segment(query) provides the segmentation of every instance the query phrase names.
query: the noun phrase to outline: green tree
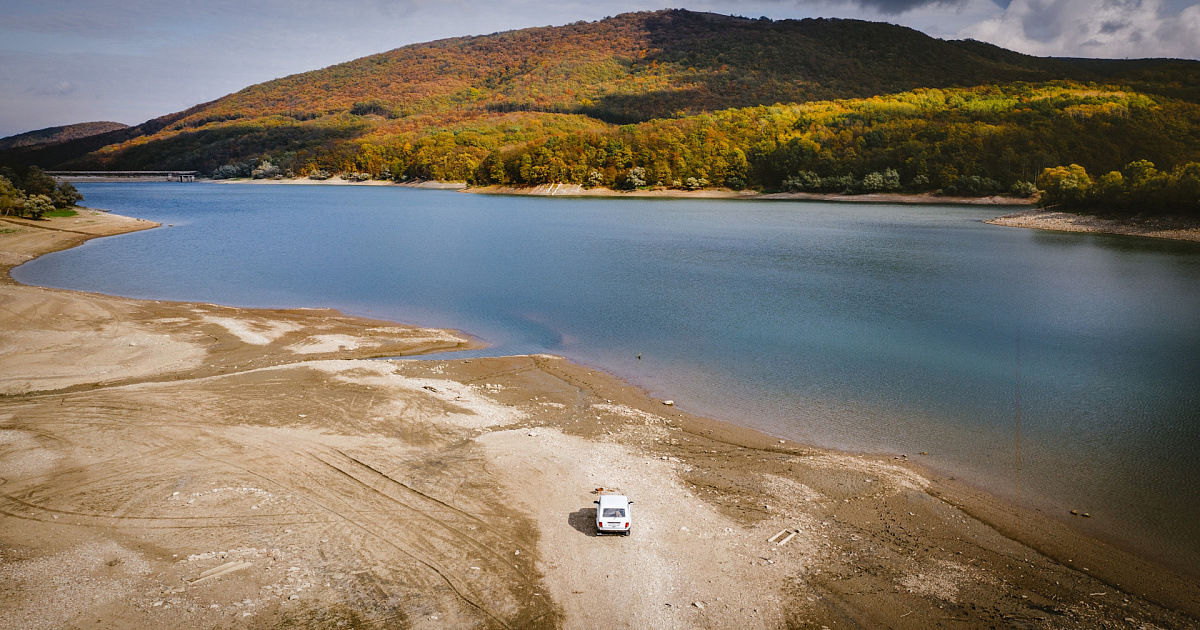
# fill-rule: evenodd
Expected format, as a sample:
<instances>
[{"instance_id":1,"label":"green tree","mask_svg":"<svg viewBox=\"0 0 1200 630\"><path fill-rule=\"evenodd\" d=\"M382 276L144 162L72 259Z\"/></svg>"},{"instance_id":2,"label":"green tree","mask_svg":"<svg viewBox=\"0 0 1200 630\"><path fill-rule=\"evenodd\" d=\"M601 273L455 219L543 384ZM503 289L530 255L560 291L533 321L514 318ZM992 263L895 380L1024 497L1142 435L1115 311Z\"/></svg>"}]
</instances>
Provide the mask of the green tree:
<instances>
[{"instance_id":1,"label":"green tree","mask_svg":"<svg viewBox=\"0 0 1200 630\"><path fill-rule=\"evenodd\" d=\"M899 174L895 169L887 168L883 174L883 187L885 190L892 191L899 190L901 187Z\"/></svg>"},{"instance_id":2,"label":"green tree","mask_svg":"<svg viewBox=\"0 0 1200 630\"><path fill-rule=\"evenodd\" d=\"M1168 201L1175 207L1193 213L1200 212L1200 162L1190 162L1179 166L1172 173L1172 185Z\"/></svg>"},{"instance_id":3,"label":"green tree","mask_svg":"<svg viewBox=\"0 0 1200 630\"><path fill-rule=\"evenodd\" d=\"M24 207L25 197L21 190L14 186L8 178L0 174L0 216L21 215L24 211Z\"/></svg>"},{"instance_id":4,"label":"green tree","mask_svg":"<svg viewBox=\"0 0 1200 630\"><path fill-rule=\"evenodd\" d=\"M31 166L23 179L22 188L27 195L44 195L48 196L53 193L57 186L57 182L40 168L36 166Z\"/></svg>"},{"instance_id":5,"label":"green tree","mask_svg":"<svg viewBox=\"0 0 1200 630\"><path fill-rule=\"evenodd\" d=\"M1085 168L1077 164L1047 168L1039 175L1037 182L1038 188L1044 192L1039 201L1039 205L1046 207L1054 205L1061 205L1069 207L1081 205L1087 198L1092 185Z\"/></svg>"},{"instance_id":6,"label":"green tree","mask_svg":"<svg viewBox=\"0 0 1200 630\"><path fill-rule=\"evenodd\" d=\"M49 196L56 208L67 208L73 206L79 201L83 200L83 195L69 182L63 181L56 188Z\"/></svg>"},{"instance_id":7,"label":"green tree","mask_svg":"<svg viewBox=\"0 0 1200 630\"><path fill-rule=\"evenodd\" d=\"M1092 198L1094 202L1103 207L1114 208L1126 205L1127 200L1126 191L1126 181L1122 173L1118 171L1111 171L1098 179L1092 190Z\"/></svg>"}]
</instances>

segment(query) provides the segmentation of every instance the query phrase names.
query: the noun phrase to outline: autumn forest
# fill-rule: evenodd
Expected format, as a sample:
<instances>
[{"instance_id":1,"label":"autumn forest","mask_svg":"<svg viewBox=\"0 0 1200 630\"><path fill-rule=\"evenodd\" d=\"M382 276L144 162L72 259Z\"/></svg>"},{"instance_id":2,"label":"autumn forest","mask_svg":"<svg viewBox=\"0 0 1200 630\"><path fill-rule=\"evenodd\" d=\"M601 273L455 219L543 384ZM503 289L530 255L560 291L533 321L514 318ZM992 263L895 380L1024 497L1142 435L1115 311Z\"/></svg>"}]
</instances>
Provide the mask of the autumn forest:
<instances>
[{"instance_id":1,"label":"autumn forest","mask_svg":"<svg viewBox=\"0 0 1200 630\"><path fill-rule=\"evenodd\" d=\"M1041 194L1044 203L1096 206L1115 211L1200 213L1200 63L1175 60L1098 60L1035 58L974 41L943 41L900 26L851 20L766 20L672 10L622 15L604 20L419 44L246 88L224 98L132 127L53 144L4 150L0 158L10 168L117 169L195 169L215 177L329 177L451 180L477 185L531 185L556 182L624 189L648 187L757 189L822 192L935 191L956 195Z\"/></svg>"}]
</instances>

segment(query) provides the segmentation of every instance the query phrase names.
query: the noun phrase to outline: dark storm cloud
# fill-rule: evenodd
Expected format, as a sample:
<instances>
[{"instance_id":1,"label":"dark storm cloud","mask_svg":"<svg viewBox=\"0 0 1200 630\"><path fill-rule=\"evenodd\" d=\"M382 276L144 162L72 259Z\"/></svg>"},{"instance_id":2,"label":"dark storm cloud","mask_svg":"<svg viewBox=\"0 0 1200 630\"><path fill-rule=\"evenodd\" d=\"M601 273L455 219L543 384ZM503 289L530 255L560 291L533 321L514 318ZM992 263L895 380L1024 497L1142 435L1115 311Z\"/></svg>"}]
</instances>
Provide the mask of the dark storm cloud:
<instances>
[{"instance_id":1,"label":"dark storm cloud","mask_svg":"<svg viewBox=\"0 0 1200 630\"><path fill-rule=\"evenodd\" d=\"M1101 24L1100 32L1104 34L1112 34L1129 27L1131 25L1127 22L1121 21L1106 21Z\"/></svg>"}]
</instances>

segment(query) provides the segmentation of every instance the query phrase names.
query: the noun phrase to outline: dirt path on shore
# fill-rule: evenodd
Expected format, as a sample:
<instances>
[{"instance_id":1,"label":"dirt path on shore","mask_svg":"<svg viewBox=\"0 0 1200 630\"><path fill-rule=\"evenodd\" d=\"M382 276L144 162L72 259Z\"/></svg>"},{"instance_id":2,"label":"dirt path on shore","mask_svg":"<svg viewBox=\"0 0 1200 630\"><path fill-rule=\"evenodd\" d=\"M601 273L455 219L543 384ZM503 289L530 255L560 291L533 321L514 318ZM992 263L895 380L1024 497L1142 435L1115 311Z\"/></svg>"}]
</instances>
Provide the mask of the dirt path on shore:
<instances>
[{"instance_id":1,"label":"dirt path on shore","mask_svg":"<svg viewBox=\"0 0 1200 630\"><path fill-rule=\"evenodd\" d=\"M1079 535L1046 516L1015 509L918 469L904 457L863 457L812 449L680 412L607 375L548 355L448 360L363 360L472 347L462 334L349 317L325 310L267 310L127 299L17 285L6 276L12 264L101 235L154 227L146 222L87 211L81 217L0 224L0 628L327 628L662 628L1195 627L1200 607L1197 583ZM592 501L600 488L619 488L635 499L632 537L596 537Z\"/></svg>"}]
</instances>

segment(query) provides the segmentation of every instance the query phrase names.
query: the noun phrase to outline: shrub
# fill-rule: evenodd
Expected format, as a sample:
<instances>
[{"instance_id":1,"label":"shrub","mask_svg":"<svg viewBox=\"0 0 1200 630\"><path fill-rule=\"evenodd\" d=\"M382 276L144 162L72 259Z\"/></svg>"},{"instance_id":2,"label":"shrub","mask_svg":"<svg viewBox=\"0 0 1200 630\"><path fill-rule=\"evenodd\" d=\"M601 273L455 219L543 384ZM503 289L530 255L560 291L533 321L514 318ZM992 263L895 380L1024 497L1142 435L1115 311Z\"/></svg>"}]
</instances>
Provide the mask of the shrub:
<instances>
[{"instance_id":1,"label":"shrub","mask_svg":"<svg viewBox=\"0 0 1200 630\"><path fill-rule=\"evenodd\" d=\"M622 188L629 189L634 189L646 185L645 177L646 173L644 167L633 167L628 170L624 178Z\"/></svg>"},{"instance_id":2,"label":"shrub","mask_svg":"<svg viewBox=\"0 0 1200 630\"><path fill-rule=\"evenodd\" d=\"M329 179L332 175L330 173L324 170L320 169L316 169L309 173L308 178L314 180L321 181Z\"/></svg>"},{"instance_id":3,"label":"shrub","mask_svg":"<svg viewBox=\"0 0 1200 630\"><path fill-rule=\"evenodd\" d=\"M821 190L828 192L850 193L858 183L852 175L844 175L840 176L834 176L821 179Z\"/></svg>"},{"instance_id":4,"label":"shrub","mask_svg":"<svg viewBox=\"0 0 1200 630\"><path fill-rule=\"evenodd\" d=\"M798 174L788 178L783 185L784 189L792 192L809 191L817 191L821 189L822 185L822 180L816 173L809 171L801 171Z\"/></svg>"},{"instance_id":5,"label":"shrub","mask_svg":"<svg viewBox=\"0 0 1200 630\"><path fill-rule=\"evenodd\" d=\"M1021 180L1014 183L1010 189L1011 193L1017 196L1025 198L1029 197L1038 192L1037 186L1031 182Z\"/></svg>"},{"instance_id":6,"label":"shrub","mask_svg":"<svg viewBox=\"0 0 1200 630\"><path fill-rule=\"evenodd\" d=\"M873 172L866 175L861 182L861 187L864 192L876 192L884 190L884 178L882 174L878 172Z\"/></svg>"},{"instance_id":7,"label":"shrub","mask_svg":"<svg viewBox=\"0 0 1200 630\"><path fill-rule=\"evenodd\" d=\"M273 165L270 161L264 160L257 167L252 170L251 175L253 179L266 179L273 178L280 175L281 169L277 166Z\"/></svg>"},{"instance_id":8,"label":"shrub","mask_svg":"<svg viewBox=\"0 0 1200 630\"><path fill-rule=\"evenodd\" d=\"M959 178L944 188L948 194L967 196L983 196L997 193L1003 189L1000 183L995 180L989 178L978 176L965 176Z\"/></svg>"},{"instance_id":9,"label":"shrub","mask_svg":"<svg viewBox=\"0 0 1200 630\"><path fill-rule=\"evenodd\" d=\"M50 212L54 210L54 205L49 196L40 194L28 196L25 200L23 206L23 215L33 219L40 219L45 212Z\"/></svg>"},{"instance_id":10,"label":"shrub","mask_svg":"<svg viewBox=\"0 0 1200 630\"><path fill-rule=\"evenodd\" d=\"M214 179L226 179L250 177L253 171L253 165L249 163L240 163L233 165L223 165L214 170L211 176Z\"/></svg>"},{"instance_id":11,"label":"shrub","mask_svg":"<svg viewBox=\"0 0 1200 630\"><path fill-rule=\"evenodd\" d=\"M603 186L604 180L603 175L597 170L592 169L588 174L584 184L584 188L590 188Z\"/></svg>"}]
</instances>

